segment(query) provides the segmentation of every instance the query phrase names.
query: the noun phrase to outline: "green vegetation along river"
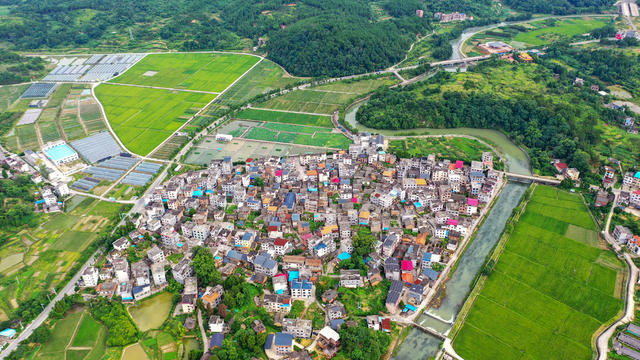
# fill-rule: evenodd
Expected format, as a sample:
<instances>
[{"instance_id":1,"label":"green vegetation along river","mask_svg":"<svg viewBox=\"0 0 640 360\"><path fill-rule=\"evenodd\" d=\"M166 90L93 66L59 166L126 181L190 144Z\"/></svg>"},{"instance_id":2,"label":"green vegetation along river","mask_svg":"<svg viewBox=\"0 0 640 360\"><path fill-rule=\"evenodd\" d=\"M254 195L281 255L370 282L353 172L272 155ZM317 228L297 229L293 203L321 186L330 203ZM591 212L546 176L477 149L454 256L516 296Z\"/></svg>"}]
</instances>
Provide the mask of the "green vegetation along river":
<instances>
[{"instance_id":1,"label":"green vegetation along river","mask_svg":"<svg viewBox=\"0 0 640 360\"><path fill-rule=\"evenodd\" d=\"M462 135L475 137L491 145L506 161L506 168L509 172L526 175L530 175L531 171L528 157L526 153L506 137L503 133L496 130L488 129L466 128L455 128L437 129L421 128L409 130L384 130L369 128L356 121L356 116L357 110L366 102L360 102L349 107L345 114L345 120L351 127L363 132L378 133L387 136L409 136L432 135Z\"/></svg>"}]
</instances>

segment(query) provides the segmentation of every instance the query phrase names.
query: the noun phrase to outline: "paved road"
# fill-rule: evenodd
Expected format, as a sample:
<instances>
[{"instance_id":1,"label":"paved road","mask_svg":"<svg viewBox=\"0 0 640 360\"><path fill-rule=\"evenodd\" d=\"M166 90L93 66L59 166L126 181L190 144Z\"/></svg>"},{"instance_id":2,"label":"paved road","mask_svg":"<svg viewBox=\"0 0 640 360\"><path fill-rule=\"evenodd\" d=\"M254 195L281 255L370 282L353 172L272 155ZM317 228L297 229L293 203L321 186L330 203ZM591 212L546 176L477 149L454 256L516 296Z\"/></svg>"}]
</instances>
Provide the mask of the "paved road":
<instances>
[{"instance_id":1,"label":"paved road","mask_svg":"<svg viewBox=\"0 0 640 360\"><path fill-rule=\"evenodd\" d=\"M203 353L207 353L208 349L209 342L207 338L205 330L203 325L203 321L201 311L202 310L198 309L197 314L197 318L203 341Z\"/></svg>"},{"instance_id":2,"label":"paved road","mask_svg":"<svg viewBox=\"0 0 640 360\"><path fill-rule=\"evenodd\" d=\"M20 343L28 338L33 332L36 329L47 319L51 311L57 302L61 300L66 294L73 294L75 289L75 285L79 280L83 271L89 266L93 265L95 258L100 252L102 250L97 250L83 266L81 269L69 282L54 298L34 320L18 335L16 339L11 342L7 346L0 354L0 359L4 359L17 348Z\"/></svg>"},{"instance_id":3,"label":"paved road","mask_svg":"<svg viewBox=\"0 0 640 360\"><path fill-rule=\"evenodd\" d=\"M623 249L611 235L609 231L611 221L615 207L620 192L614 190L614 201L603 230L602 234L608 243L612 246L619 257L622 255L629 269L626 286L625 307L623 316L617 321L601 333L597 338L597 342L598 360L606 360L609 352L609 342L615 331L618 326L625 324L634 320L635 314L635 298L634 300L635 285L638 281L639 271L630 255L627 253L622 254Z\"/></svg>"}]
</instances>

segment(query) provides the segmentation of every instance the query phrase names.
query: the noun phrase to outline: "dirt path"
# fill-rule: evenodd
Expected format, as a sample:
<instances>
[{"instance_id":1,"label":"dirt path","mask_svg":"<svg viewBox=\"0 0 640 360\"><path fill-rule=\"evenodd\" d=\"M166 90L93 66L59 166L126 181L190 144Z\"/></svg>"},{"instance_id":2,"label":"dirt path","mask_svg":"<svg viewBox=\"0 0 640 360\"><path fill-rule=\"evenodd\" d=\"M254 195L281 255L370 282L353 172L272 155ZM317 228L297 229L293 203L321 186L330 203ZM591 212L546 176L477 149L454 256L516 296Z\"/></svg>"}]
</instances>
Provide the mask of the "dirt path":
<instances>
[{"instance_id":1,"label":"dirt path","mask_svg":"<svg viewBox=\"0 0 640 360\"><path fill-rule=\"evenodd\" d=\"M34 127L36 132L37 138L39 145L40 148L42 148L44 144L43 143L43 142L39 127L37 120L34 124Z\"/></svg>"},{"instance_id":2,"label":"dirt path","mask_svg":"<svg viewBox=\"0 0 640 360\"><path fill-rule=\"evenodd\" d=\"M82 118L80 108L81 104L81 100L79 99L78 98L77 105L77 115L78 121L82 127L85 134L86 135L90 134L89 133L85 123L84 122Z\"/></svg>"},{"instance_id":3,"label":"dirt path","mask_svg":"<svg viewBox=\"0 0 640 360\"><path fill-rule=\"evenodd\" d=\"M66 351L71 349L74 350L81 350L84 348L72 348L71 345L75 337L79 327L84 318L85 315L87 315L83 312L75 327L71 337L70 336L69 342L65 347L65 360L66 358Z\"/></svg>"}]
</instances>

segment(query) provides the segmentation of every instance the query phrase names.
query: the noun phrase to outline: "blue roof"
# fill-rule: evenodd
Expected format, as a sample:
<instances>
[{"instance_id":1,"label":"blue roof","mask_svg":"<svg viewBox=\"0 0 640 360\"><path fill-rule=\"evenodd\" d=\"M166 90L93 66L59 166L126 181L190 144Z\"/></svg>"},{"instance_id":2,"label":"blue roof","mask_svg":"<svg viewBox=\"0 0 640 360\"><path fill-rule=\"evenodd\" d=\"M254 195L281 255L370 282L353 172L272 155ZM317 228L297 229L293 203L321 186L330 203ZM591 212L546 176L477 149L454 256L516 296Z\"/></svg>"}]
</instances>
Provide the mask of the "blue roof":
<instances>
[{"instance_id":1,"label":"blue roof","mask_svg":"<svg viewBox=\"0 0 640 360\"><path fill-rule=\"evenodd\" d=\"M196 191L193 191L192 195L196 197L202 197L203 195L203 191L199 190L194 190Z\"/></svg>"},{"instance_id":2,"label":"blue roof","mask_svg":"<svg viewBox=\"0 0 640 360\"><path fill-rule=\"evenodd\" d=\"M242 237L243 242L244 241L247 241L252 239L252 233L248 232L245 232Z\"/></svg>"},{"instance_id":3,"label":"blue roof","mask_svg":"<svg viewBox=\"0 0 640 360\"><path fill-rule=\"evenodd\" d=\"M221 347L223 343L224 338L224 334L222 333L214 333L211 338L209 346L211 347L209 348L217 347Z\"/></svg>"},{"instance_id":4,"label":"blue roof","mask_svg":"<svg viewBox=\"0 0 640 360\"><path fill-rule=\"evenodd\" d=\"M0 332L0 336L7 337L11 338L11 337L15 336L16 332L16 330L14 329L8 328Z\"/></svg>"},{"instance_id":5,"label":"blue roof","mask_svg":"<svg viewBox=\"0 0 640 360\"><path fill-rule=\"evenodd\" d=\"M414 202L414 206L417 208L419 208L423 206L422 203L418 202Z\"/></svg>"},{"instance_id":6,"label":"blue roof","mask_svg":"<svg viewBox=\"0 0 640 360\"><path fill-rule=\"evenodd\" d=\"M293 337L291 334L281 333L276 333L273 343L276 346L291 346L293 343Z\"/></svg>"},{"instance_id":7,"label":"blue roof","mask_svg":"<svg viewBox=\"0 0 640 360\"><path fill-rule=\"evenodd\" d=\"M431 256L433 255L429 252L425 252L423 255L422 260L425 261L431 261Z\"/></svg>"},{"instance_id":8,"label":"blue roof","mask_svg":"<svg viewBox=\"0 0 640 360\"><path fill-rule=\"evenodd\" d=\"M265 350L267 350L271 349L273 343L273 339L274 335L272 334L268 334L264 347Z\"/></svg>"},{"instance_id":9,"label":"blue roof","mask_svg":"<svg viewBox=\"0 0 640 360\"><path fill-rule=\"evenodd\" d=\"M291 192L288 192L286 196L284 201L284 205L288 207L290 209L292 209L294 204L296 200L296 196L295 193Z\"/></svg>"},{"instance_id":10,"label":"blue roof","mask_svg":"<svg viewBox=\"0 0 640 360\"><path fill-rule=\"evenodd\" d=\"M322 242L318 244L313 248L316 250L324 249L328 246Z\"/></svg>"},{"instance_id":11,"label":"blue roof","mask_svg":"<svg viewBox=\"0 0 640 360\"><path fill-rule=\"evenodd\" d=\"M291 281L291 289L304 289L308 290L312 289L313 284L310 282L306 280L302 280L302 281L295 279Z\"/></svg>"},{"instance_id":12,"label":"blue roof","mask_svg":"<svg viewBox=\"0 0 640 360\"><path fill-rule=\"evenodd\" d=\"M330 320L330 324L332 329L338 331L340 327L344 322L344 319L333 319L335 320Z\"/></svg>"},{"instance_id":13,"label":"blue roof","mask_svg":"<svg viewBox=\"0 0 640 360\"><path fill-rule=\"evenodd\" d=\"M430 268L426 268L423 272L423 274L432 280L436 280L439 274L440 273Z\"/></svg>"},{"instance_id":14,"label":"blue roof","mask_svg":"<svg viewBox=\"0 0 640 360\"><path fill-rule=\"evenodd\" d=\"M293 342L293 337L291 334L285 333L276 333L275 336L274 345L277 346L291 346Z\"/></svg>"},{"instance_id":15,"label":"blue roof","mask_svg":"<svg viewBox=\"0 0 640 360\"><path fill-rule=\"evenodd\" d=\"M636 178L640 178L640 171L639 171L635 173L634 177Z\"/></svg>"},{"instance_id":16,"label":"blue roof","mask_svg":"<svg viewBox=\"0 0 640 360\"><path fill-rule=\"evenodd\" d=\"M41 204L45 202L44 200L39 200L35 201L35 204Z\"/></svg>"},{"instance_id":17,"label":"blue roof","mask_svg":"<svg viewBox=\"0 0 640 360\"><path fill-rule=\"evenodd\" d=\"M292 281L292 280L300 278L299 277L299 271L290 271L288 275L288 281Z\"/></svg>"},{"instance_id":18,"label":"blue roof","mask_svg":"<svg viewBox=\"0 0 640 360\"><path fill-rule=\"evenodd\" d=\"M144 285L142 286L134 286L132 289L132 294L137 294L141 292L147 287L149 287L149 285Z\"/></svg>"},{"instance_id":19,"label":"blue roof","mask_svg":"<svg viewBox=\"0 0 640 360\"><path fill-rule=\"evenodd\" d=\"M349 253L345 252L342 253L337 256L338 259L342 261L351 258L351 255Z\"/></svg>"},{"instance_id":20,"label":"blue roof","mask_svg":"<svg viewBox=\"0 0 640 360\"><path fill-rule=\"evenodd\" d=\"M292 220L295 221L299 221L300 219L300 214L296 213L292 214Z\"/></svg>"},{"instance_id":21,"label":"blue roof","mask_svg":"<svg viewBox=\"0 0 640 360\"><path fill-rule=\"evenodd\" d=\"M405 308L412 311L416 311L418 309L414 306L409 304L405 304Z\"/></svg>"}]
</instances>

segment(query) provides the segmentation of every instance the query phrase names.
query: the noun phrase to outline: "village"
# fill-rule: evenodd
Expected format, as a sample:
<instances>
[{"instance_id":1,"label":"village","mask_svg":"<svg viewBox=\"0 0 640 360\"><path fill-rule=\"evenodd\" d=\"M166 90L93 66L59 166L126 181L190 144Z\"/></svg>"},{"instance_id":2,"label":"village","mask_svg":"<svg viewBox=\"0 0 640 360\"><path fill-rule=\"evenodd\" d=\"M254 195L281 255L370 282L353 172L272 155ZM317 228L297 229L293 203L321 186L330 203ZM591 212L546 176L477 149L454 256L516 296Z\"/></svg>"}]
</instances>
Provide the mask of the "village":
<instances>
[{"instance_id":1,"label":"village","mask_svg":"<svg viewBox=\"0 0 640 360\"><path fill-rule=\"evenodd\" d=\"M162 291L173 280L183 285L182 295L173 312L177 315L194 313L200 304L209 311L224 306L204 321L210 351L220 347L229 327L224 319L227 309L222 303L227 291L223 286L198 283L191 260L194 252L204 248L211 252L217 269L224 278L242 275L246 281L265 286L264 297L250 300L268 311L282 330L268 335L264 348L270 358L309 358L305 350L296 343L297 339L315 339L306 350L314 349L331 358L340 348L339 328L354 315L348 313L338 290L373 286L389 281L383 312L365 317L371 329L391 332L391 321L410 324L433 296L439 282L462 250L503 184L502 173L493 170L493 153L484 153L481 160L466 164L461 161L438 159L433 155L424 158L400 159L385 153L385 137L360 134L347 151L280 158L251 159L233 164L229 158L212 162L206 170L192 171L173 177L144 198L144 212L135 219L136 230L115 241L102 266L85 268L79 284L83 288L95 288L95 294L131 304ZM326 315L321 331L312 331L312 321L288 316L297 300L308 306L317 303ZM337 285L317 294L320 278L334 278ZM134 263L128 260L135 249L146 249L144 257ZM266 331L265 325L257 319L252 326L257 333ZM195 318L188 317L184 326L195 327ZM172 257L181 259L172 265L167 259ZM293 357L294 347L302 352Z\"/></svg>"}]
</instances>

